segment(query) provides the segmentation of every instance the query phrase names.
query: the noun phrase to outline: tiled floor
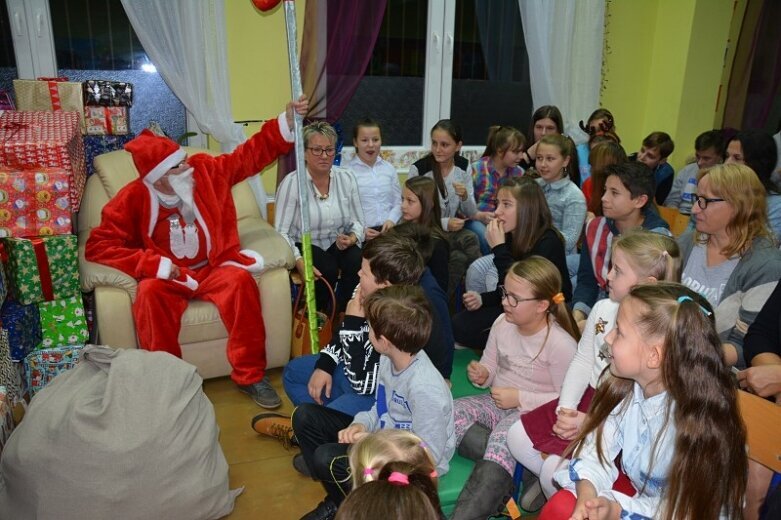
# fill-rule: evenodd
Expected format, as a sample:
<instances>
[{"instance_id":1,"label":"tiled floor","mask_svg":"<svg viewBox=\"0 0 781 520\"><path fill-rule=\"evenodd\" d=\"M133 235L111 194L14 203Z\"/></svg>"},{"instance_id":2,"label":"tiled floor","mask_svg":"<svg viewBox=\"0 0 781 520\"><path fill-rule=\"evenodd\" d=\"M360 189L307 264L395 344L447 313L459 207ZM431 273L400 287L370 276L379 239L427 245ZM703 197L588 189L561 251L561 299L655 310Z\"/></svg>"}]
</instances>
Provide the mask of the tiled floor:
<instances>
[{"instance_id":1,"label":"tiled floor","mask_svg":"<svg viewBox=\"0 0 781 520\"><path fill-rule=\"evenodd\" d=\"M232 520L297 519L315 507L325 494L322 487L317 483L298 474L291 465L292 456L299 451L295 447L287 452L279 441L256 434L250 427L252 417L264 411L245 395L239 392L229 378L219 378L204 382L204 389L214 406L217 420L221 430L220 442L230 467L230 488L245 486L245 492L237 498L234 512L226 518ZM269 374L271 382L283 397L283 405L277 412L290 413L294 409L282 390L281 369L273 369Z\"/></svg>"}]
</instances>

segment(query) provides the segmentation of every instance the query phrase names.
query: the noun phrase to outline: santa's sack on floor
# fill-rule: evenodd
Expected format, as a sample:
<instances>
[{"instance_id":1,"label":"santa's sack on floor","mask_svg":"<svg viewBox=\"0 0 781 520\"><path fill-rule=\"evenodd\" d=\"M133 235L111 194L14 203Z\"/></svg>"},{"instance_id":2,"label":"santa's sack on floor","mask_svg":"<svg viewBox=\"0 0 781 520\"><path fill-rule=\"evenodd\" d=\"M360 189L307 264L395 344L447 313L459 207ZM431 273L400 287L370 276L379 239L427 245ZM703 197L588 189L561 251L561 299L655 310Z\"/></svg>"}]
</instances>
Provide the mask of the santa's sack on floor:
<instances>
[{"instance_id":1,"label":"santa's sack on floor","mask_svg":"<svg viewBox=\"0 0 781 520\"><path fill-rule=\"evenodd\" d=\"M221 518L233 510L234 500L241 491L228 488L228 466L218 442L218 430L212 405L202 391L202 380L193 366L167 353L89 345L82 350L81 361L73 368L61 374L37 394L5 447L0 464L0 512L15 520L46 518L73 520L89 518L119 518L126 520L159 518L196 520Z\"/></svg>"}]
</instances>

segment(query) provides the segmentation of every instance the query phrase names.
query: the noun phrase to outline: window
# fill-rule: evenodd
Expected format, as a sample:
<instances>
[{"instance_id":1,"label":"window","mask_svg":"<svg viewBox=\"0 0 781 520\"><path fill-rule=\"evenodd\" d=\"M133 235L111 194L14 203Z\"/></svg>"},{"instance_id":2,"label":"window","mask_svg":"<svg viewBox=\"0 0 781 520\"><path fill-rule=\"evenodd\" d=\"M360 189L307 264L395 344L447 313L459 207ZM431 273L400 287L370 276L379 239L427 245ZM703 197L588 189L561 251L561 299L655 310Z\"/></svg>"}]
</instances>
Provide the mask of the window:
<instances>
[{"instance_id":1,"label":"window","mask_svg":"<svg viewBox=\"0 0 781 520\"><path fill-rule=\"evenodd\" d=\"M0 88L11 88L11 80L17 77L32 78L43 76L66 76L72 81L83 81L89 79L104 79L134 83L134 103L130 110L130 129L137 134L153 120L158 122L166 133L175 139L187 131L185 108L164 82L145 53L119 1L59 0L0 0L0 6L3 12L0 18L0 29L4 29L4 23L9 23L12 37L6 37L7 32L2 30L0 53ZM16 59L11 63L9 56Z\"/></svg>"},{"instance_id":2,"label":"window","mask_svg":"<svg viewBox=\"0 0 781 520\"><path fill-rule=\"evenodd\" d=\"M441 118L452 118L462 126L465 145L484 145L489 125L502 124L515 126L525 133L528 128L532 107L528 61L517 0L431 0L427 2L404 0L388 0L385 17L366 74L340 121L347 137L357 119L368 116L378 119L383 126L383 141L386 146L427 145L430 128Z\"/></svg>"}]
</instances>

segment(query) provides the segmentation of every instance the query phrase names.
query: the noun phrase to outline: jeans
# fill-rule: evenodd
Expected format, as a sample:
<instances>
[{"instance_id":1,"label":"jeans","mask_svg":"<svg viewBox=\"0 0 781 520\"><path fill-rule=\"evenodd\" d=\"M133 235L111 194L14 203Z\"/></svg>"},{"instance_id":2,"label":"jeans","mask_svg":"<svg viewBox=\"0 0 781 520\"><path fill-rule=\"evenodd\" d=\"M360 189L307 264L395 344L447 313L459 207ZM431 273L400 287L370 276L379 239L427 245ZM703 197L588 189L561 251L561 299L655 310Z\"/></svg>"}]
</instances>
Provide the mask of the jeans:
<instances>
[{"instance_id":1,"label":"jeans","mask_svg":"<svg viewBox=\"0 0 781 520\"><path fill-rule=\"evenodd\" d=\"M358 395L352 388L344 372L344 364L339 362L332 375L331 398L326 398L324 392L321 396L323 404L327 407L341 412L348 415L353 416L359 412L369 410L373 405L375 401L374 395ZM283 372L283 385L286 393L295 406L305 403L316 403L309 394L307 386L310 378L314 371L319 355L308 355L292 359L286 366Z\"/></svg>"},{"instance_id":2,"label":"jeans","mask_svg":"<svg viewBox=\"0 0 781 520\"><path fill-rule=\"evenodd\" d=\"M473 232L477 235L479 243L480 250L482 255L487 255L491 253L491 249L485 238L486 225L480 221L476 220L469 220L464 223L464 228L469 230Z\"/></svg>"}]
</instances>

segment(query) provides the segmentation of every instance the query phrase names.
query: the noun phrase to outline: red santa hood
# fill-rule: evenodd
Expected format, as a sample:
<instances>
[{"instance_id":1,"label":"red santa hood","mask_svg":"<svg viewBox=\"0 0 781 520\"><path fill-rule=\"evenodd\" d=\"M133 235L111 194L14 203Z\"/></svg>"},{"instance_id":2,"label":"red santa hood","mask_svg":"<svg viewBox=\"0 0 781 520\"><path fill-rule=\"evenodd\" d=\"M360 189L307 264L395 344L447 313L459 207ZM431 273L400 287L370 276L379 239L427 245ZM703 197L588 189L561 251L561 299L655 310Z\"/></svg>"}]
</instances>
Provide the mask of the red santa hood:
<instances>
[{"instance_id":1,"label":"red santa hood","mask_svg":"<svg viewBox=\"0 0 781 520\"><path fill-rule=\"evenodd\" d=\"M125 150L131 153L135 165L141 178L151 186L169 170L175 167L186 158L186 153L183 148L173 141L165 137L161 137L145 128L137 137L125 145Z\"/></svg>"}]
</instances>

